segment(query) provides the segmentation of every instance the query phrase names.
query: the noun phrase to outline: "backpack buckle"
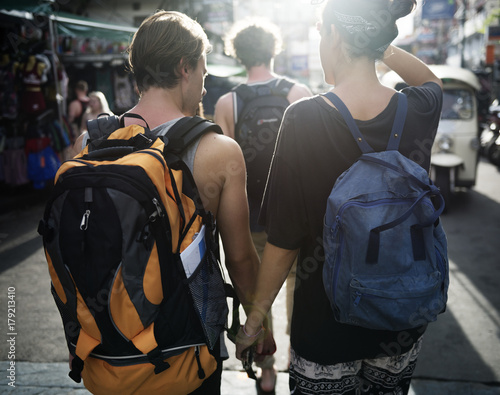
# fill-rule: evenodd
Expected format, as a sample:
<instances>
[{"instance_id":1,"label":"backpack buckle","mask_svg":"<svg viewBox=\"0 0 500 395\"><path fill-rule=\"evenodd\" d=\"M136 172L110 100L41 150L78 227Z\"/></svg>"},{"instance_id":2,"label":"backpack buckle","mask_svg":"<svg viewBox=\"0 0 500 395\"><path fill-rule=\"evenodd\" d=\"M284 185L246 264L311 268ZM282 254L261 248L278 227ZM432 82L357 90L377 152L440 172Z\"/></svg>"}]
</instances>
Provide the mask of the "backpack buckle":
<instances>
[{"instance_id":1,"label":"backpack buckle","mask_svg":"<svg viewBox=\"0 0 500 395\"><path fill-rule=\"evenodd\" d=\"M155 366L154 372L155 374L159 374L166 370L170 367L169 363L163 360L162 351L158 348L157 348L147 354L148 361Z\"/></svg>"}]
</instances>

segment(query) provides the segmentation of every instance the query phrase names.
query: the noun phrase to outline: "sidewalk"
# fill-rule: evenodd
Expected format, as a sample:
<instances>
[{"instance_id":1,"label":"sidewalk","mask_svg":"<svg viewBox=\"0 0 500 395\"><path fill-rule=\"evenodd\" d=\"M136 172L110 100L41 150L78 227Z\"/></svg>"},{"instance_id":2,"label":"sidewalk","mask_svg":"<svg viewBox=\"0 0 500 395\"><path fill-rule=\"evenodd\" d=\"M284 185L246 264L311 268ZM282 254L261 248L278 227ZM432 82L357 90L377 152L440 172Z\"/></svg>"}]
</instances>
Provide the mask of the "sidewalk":
<instances>
[{"instance_id":1,"label":"sidewalk","mask_svg":"<svg viewBox=\"0 0 500 395\"><path fill-rule=\"evenodd\" d=\"M478 174L478 184L473 190L457 196L451 213L442 218L448 236L450 263L450 288L447 312L428 327L412 384L410 395L500 395L500 293L498 289L500 274L498 236L500 232L500 171L481 161ZM67 377L67 352L60 317L50 292L50 281L40 236L36 232L38 222L42 215L44 198L43 194L27 195L0 195L0 307L0 335L0 394L89 394L82 385L78 385ZM285 286L273 304L274 332L278 347L275 366L279 371L276 395L289 395L287 372L289 338L286 332L286 317ZM227 343L230 359L225 362L222 383L222 395L256 395L255 382L247 378L234 356L234 345ZM8 370L7 290L14 288L16 296L16 389L9 388Z\"/></svg>"},{"instance_id":2,"label":"sidewalk","mask_svg":"<svg viewBox=\"0 0 500 395\"><path fill-rule=\"evenodd\" d=\"M9 381L3 373L0 382L0 393L8 393L24 395L86 395L90 394L82 385L74 382L67 376L68 370L66 363L44 363L16 362L16 387L12 388L7 385ZM413 379L409 395L499 395L500 387L489 387L483 384L462 382L449 382L419 379ZM221 395L256 395L255 382L247 377L245 372L230 370L223 370ZM284 395L289 394L288 385L288 373L279 372L276 390L276 395ZM0 371L6 372L9 362L0 362Z\"/></svg>"}]
</instances>

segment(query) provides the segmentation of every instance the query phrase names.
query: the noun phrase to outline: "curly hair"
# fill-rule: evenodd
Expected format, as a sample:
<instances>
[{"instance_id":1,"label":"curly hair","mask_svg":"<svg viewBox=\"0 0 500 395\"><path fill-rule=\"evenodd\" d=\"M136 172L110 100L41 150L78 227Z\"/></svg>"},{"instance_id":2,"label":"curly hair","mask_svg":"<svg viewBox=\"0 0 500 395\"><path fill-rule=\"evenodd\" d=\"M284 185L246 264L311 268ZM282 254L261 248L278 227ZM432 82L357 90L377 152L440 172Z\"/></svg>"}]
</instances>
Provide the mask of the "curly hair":
<instances>
[{"instance_id":1,"label":"curly hair","mask_svg":"<svg viewBox=\"0 0 500 395\"><path fill-rule=\"evenodd\" d=\"M236 24L232 28L225 38L225 53L239 60L242 65L248 69L255 66L262 65L269 66L272 59L282 51L282 41L281 34L277 26L271 23L261 19L249 19Z\"/></svg>"}]
</instances>

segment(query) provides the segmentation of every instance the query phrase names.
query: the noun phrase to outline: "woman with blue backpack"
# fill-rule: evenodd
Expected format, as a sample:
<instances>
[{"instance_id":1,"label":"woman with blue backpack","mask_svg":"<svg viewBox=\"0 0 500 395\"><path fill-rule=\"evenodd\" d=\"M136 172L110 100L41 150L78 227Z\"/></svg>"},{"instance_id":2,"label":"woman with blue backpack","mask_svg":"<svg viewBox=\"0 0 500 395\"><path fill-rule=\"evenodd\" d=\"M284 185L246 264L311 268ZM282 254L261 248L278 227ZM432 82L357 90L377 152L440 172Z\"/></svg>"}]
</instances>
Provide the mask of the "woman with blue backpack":
<instances>
[{"instance_id":1,"label":"woman with blue backpack","mask_svg":"<svg viewBox=\"0 0 500 395\"><path fill-rule=\"evenodd\" d=\"M442 105L442 83L420 59L390 44L398 35L396 21L410 13L416 5L416 0L327 0L318 28L321 38L319 50L325 81L334 87L330 90L341 100L335 106L326 95L318 95L293 104L286 111L279 133L261 212L261 222L265 224L268 237L262 260L252 309L238 337L237 358L244 359L247 354L244 350L256 344L259 351L263 337L262 322L280 289L298 253L298 263L291 331L290 391L294 394L407 394L428 320L415 320L404 330L375 329L340 321L338 312L333 310L324 285L323 270L325 255L323 232L327 200L337 179L359 159L363 152L358 143L365 141L376 152L385 151L391 138L398 138L398 152L428 172L430 165L430 149L436 133ZM381 84L377 75L376 64L379 60L402 77L408 86L399 93ZM397 117L399 101L408 103L401 133L393 133L392 128ZM362 135L355 140L340 110L345 105Z\"/></svg>"}]
</instances>

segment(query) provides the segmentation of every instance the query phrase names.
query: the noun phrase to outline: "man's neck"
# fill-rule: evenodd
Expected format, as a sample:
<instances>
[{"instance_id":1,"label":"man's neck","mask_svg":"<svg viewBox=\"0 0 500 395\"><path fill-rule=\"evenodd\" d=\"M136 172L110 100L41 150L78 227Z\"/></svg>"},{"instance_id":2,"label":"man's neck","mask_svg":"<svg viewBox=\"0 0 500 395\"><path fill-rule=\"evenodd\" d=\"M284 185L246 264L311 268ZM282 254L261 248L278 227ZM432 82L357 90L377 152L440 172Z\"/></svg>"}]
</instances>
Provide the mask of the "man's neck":
<instances>
[{"instance_id":1,"label":"man's neck","mask_svg":"<svg viewBox=\"0 0 500 395\"><path fill-rule=\"evenodd\" d=\"M173 119L179 118L184 116L180 104L176 98L180 97L180 94L175 94L171 91L164 89L153 87L145 92L136 106L129 111L140 115L147 121L150 128L152 129ZM137 122L135 119L133 123Z\"/></svg>"},{"instance_id":2,"label":"man's neck","mask_svg":"<svg viewBox=\"0 0 500 395\"><path fill-rule=\"evenodd\" d=\"M247 83L250 83L266 81L276 77L276 75L274 74L269 66L261 65L257 66L254 66L247 70Z\"/></svg>"}]
</instances>

